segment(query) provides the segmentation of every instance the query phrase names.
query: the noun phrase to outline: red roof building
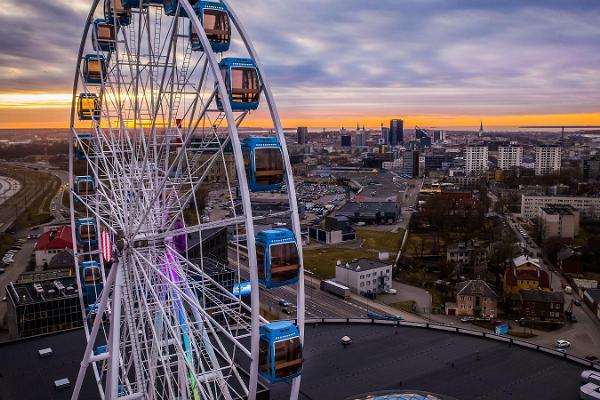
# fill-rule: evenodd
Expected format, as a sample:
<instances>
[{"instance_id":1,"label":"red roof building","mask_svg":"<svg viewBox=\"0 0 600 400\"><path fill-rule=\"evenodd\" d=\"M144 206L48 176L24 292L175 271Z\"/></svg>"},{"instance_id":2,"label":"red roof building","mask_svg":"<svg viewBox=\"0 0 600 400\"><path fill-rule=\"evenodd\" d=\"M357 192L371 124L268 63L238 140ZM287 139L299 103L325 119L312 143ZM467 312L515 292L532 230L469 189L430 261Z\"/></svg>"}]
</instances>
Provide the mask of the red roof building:
<instances>
[{"instance_id":1,"label":"red roof building","mask_svg":"<svg viewBox=\"0 0 600 400\"><path fill-rule=\"evenodd\" d=\"M66 249L70 249L73 250L72 231L71 226L62 226L50 230L42 234L38 240L34 248L36 260L36 266L40 267L49 264L50 260L57 254Z\"/></svg>"}]
</instances>

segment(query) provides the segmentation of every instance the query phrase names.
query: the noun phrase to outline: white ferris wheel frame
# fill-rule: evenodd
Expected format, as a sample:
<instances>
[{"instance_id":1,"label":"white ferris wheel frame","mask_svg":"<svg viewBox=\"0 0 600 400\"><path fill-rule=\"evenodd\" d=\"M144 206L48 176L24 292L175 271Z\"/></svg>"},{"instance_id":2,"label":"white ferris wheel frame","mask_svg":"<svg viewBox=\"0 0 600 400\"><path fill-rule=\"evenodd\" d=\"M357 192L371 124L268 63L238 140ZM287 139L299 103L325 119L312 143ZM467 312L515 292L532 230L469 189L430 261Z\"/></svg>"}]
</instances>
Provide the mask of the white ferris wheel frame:
<instances>
[{"instance_id":1,"label":"white ferris wheel frame","mask_svg":"<svg viewBox=\"0 0 600 400\"><path fill-rule=\"evenodd\" d=\"M248 389L248 399L255 400L258 384L259 326L266 321L260 317L260 302L254 222L249 191L243 159L242 150L237 128L238 124L229 101L221 101L233 150L236 171L238 179L246 232L248 264L250 274L251 292L251 316L250 357L251 361ZM305 302L304 293L304 277L301 230L291 164L281 123L270 85L256 51L243 25L228 1L219 0L226 7L231 21L240 36L249 55L255 61L277 138L281 145L292 227L296 240L299 256L299 279L296 285L297 301L296 323L299 329L301 343L304 343ZM84 330L88 342L81 365L72 398L77 400L87 368L91 363L101 397L105 398L96 362L110 358L112 376L108 376L106 392L109 398L117 397L117 381L114 376L118 373L119 354L110 351L99 355L93 355L94 339L99 331L104 312L112 303L119 302L120 291L116 289L122 285L122 268L114 267L106 278L91 331L84 320ZM99 1L93 0L85 25L79 50L73 88L72 108L70 121L71 131L69 138L69 174L71 223L73 230L73 243L77 243L75 232L74 183L73 163L74 159L74 146L76 139L76 102L80 79L81 63L87 40L92 37L89 33ZM219 64L201 23L188 0L179 0L180 7L185 11L204 49L210 49L204 52L214 79L221 99L230 99L219 68ZM298 398L301 379L299 375L292 381L290 398L294 400ZM85 315L79 267L77 264L76 268L82 312ZM120 324L119 311L111 313L111 331ZM109 348L118 348L118 334L109 338ZM118 398L127 399L143 398L144 392ZM114 287L112 302L109 298L109 287ZM182 145L187 146L192 135L188 135L188 141ZM96 236L100 234L97 223ZM178 14L175 18L186 19Z\"/></svg>"}]
</instances>

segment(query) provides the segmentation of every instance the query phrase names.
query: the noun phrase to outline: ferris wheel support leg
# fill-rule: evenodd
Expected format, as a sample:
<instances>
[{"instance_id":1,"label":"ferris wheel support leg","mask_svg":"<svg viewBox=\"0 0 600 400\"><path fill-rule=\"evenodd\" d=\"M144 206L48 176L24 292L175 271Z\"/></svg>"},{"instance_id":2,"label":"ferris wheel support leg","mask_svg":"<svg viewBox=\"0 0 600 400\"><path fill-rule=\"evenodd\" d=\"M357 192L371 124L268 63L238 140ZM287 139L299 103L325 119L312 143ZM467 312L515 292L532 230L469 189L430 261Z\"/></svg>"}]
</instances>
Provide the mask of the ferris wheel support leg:
<instances>
[{"instance_id":1,"label":"ferris wheel support leg","mask_svg":"<svg viewBox=\"0 0 600 400\"><path fill-rule=\"evenodd\" d=\"M106 286L102 293L99 306L88 341L84 355L72 395L71 399L76 400L78 399L83 381L92 355L93 349L103 316L107 308L108 300L108 294L110 293L110 289L113 284L118 266L115 266L110 272L106 281Z\"/></svg>"},{"instance_id":2,"label":"ferris wheel support leg","mask_svg":"<svg viewBox=\"0 0 600 400\"><path fill-rule=\"evenodd\" d=\"M116 273L113 297L109 341L108 347L110 359L108 365L108 369L107 382L105 392L105 398L111 400L118 398L119 373L120 363L119 354L120 344L121 306L122 292L124 285L123 266L118 264Z\"/></svg>"}]
</instances>

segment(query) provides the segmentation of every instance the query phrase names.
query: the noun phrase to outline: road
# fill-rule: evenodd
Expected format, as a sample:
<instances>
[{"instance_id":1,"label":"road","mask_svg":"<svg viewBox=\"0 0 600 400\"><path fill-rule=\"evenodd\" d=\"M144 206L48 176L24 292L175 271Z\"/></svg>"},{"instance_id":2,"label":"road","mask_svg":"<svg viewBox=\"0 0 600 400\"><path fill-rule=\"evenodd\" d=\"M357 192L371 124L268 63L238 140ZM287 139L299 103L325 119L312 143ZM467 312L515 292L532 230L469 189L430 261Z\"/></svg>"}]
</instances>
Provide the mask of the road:
<instances>
[{"instance_id":1,"label":"road","mask_svg":"<svg viewBox=\"0 0 600 400\"><path fill-rule=\"evenodd\" d=\"M8 177L0 176L0 206L18 192L21 188L21 184L16 180Z\"/></svg>"}]
</instances>

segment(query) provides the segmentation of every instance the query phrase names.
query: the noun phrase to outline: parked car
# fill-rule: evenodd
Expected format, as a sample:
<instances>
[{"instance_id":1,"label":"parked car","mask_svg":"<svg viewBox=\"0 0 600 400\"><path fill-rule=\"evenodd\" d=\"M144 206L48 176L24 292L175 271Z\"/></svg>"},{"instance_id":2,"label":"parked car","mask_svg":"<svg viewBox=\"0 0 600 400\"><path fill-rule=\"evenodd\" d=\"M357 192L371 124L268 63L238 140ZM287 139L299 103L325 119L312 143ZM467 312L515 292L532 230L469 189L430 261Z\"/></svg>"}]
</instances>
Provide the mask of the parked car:
<instances>
[{"instance_id":1,"label":"parked car","mask_svg":"<svg viewBox=\"0 0 600 400\"><path fill-rule=\"evenodd\" d=\"M579 306L583 305L582 304L580 300L575 299L574 301L574 305Z\"/></svg>"},{"instance_id":2,"label":"parked car","mask_svg":"<svg viewBox=\"0 0 600 400\"><path fill-rule=\"evenodd\" d=\"M466 316L468 317L462 317L460 321L464 323L471 322L475 320L475 318L474 317L470 317Z\"/></svg>"},{"instance_id":3,"label":"parked car","mask_svg":"<svg viewBox=\"0 0 600 400\"><path fill-rule=\"evenodd\" d=\"M560 349L562 349L567 348L571 346L571 344L570 342L565 340L560 339L556 341L555 346Z\"/></svg>"}]
</instances>

